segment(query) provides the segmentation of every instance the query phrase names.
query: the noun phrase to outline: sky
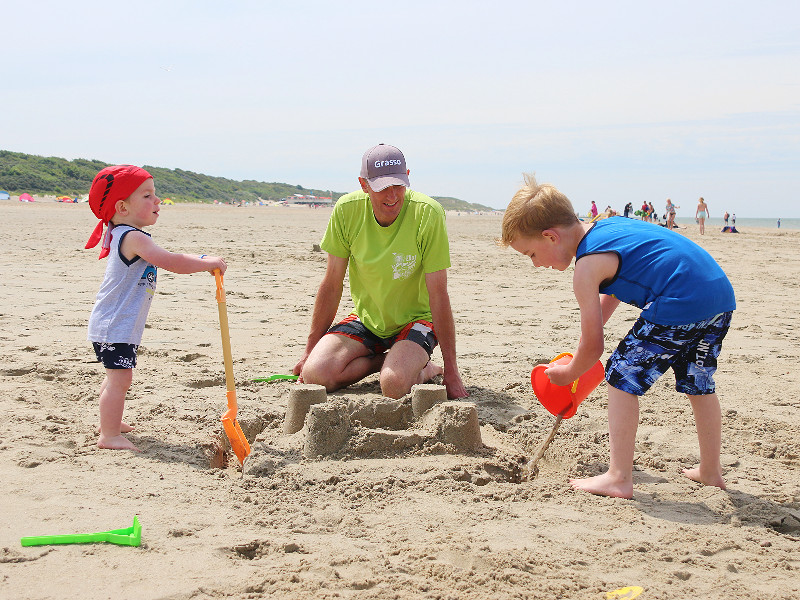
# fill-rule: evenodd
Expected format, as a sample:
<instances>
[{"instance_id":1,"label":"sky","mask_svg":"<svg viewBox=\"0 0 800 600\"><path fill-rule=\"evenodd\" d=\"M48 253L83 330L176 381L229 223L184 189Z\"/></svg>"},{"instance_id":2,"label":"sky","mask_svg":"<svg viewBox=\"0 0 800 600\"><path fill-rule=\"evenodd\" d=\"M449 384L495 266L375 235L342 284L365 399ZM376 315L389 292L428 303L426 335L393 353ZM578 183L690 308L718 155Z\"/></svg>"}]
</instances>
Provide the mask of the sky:
<instances>
[{"instance_id":1,"label":"sky","mask_svg":"<svg viewBox=\"0 0 800 600\"><path fill-rule=\"evenodd\" d=\"M356 189L362 153L377 142L397 145L406 155L412 188L432 196L448 196L503 209L528 173L561 189L584 214L593 199L601 208L650 201L659 209L668 197L690 217L700 196L706 198L712 218L727 210L741 217L800 218L800 1L777 1L537 1L274 1L267 0L98 2L77 0L73 3L38 1L5 3L0 50L0 149L39 155L176 168L229 178L298 184L308 188L346 192Z\"/></svg>"}]
</instances>

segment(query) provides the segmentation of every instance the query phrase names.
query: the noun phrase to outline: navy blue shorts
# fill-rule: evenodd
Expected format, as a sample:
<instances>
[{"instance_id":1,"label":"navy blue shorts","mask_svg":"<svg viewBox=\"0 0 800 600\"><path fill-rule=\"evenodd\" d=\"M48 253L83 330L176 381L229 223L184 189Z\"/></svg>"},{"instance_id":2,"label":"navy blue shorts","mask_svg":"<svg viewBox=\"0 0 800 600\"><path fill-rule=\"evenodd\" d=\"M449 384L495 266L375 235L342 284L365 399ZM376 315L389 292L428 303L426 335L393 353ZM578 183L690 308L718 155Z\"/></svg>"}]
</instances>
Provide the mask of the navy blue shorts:
<instances>
[{"instance_id":1,"label":"navy blue shorts","mask_svg":"<svg viewBox=\"0 0 800 600\"><path fill-rule=\"evenodd\" d=\"M606 379L612 387L637 396L643 395L668 368L672 368L675 374L677 391L690 395L707 395L715 392L714 374L716 370L722 342L729 328L733 312L726 312L702 321L686 325L672 326L658 325L639 318L608 360L606 366Z\"/></svg>"},{"instance_id":2,"label":"navy blue shorts","mask_svg":"<svg viewBox=\"0 0 800 600\"><path fill-rule=\"evenodd\" d=\"M138 345L119 343L104 343L92 342L93 346L98 362L101 362L106 369L132 369L136 367Z\"/></svg>"},{"instance_id":3,"label":"navy blue shorts","mask_svg":"<svg viewBox=\"0 0 800 600\"><path fill-rule=\"evenodd\" d=\"M373 333L359 320L357 315L351 314L341 322L332 326L326 334L333 334L344 335L358 341L368 348L372 355L380 354L391 348L394 343L401 340L406 340L416 343L425 350L430 358L438 342L431 322L423 320L414 321L406 325L397 335L387 338L381 338Z\"/></svg>"}]
</instances>

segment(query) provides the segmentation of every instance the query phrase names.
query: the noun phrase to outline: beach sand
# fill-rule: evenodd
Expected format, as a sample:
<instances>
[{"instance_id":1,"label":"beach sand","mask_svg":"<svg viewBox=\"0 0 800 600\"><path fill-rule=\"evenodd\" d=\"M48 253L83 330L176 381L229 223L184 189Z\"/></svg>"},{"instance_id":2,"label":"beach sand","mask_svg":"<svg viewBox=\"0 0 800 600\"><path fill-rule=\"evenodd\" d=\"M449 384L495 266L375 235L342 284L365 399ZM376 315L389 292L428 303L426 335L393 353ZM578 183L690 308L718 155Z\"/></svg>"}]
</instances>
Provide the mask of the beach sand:
<instances>
[{"instance_id":1,"label":"beach sand","mask_svg":"<svg viewBox=\"0 0 800 600\"><path fill-rule=\"evenodd\" d=\"M534 398L529 382L532 365L573 349L580 332L570 274L533 269L525 257L495 246L501 217L448 214L452 264L448 278L457 329L460 370L481 423L482 448L470 453L431 439L416 445L379 444L355 423L343 450L319 460L302 458L306 430L288 436L282 429L291 383L252 383L253 378L290 371L304 348L316 288L325 269L325 253L315 252L330 213L325 209L177 205L163 208L152 237L169 250L225 256L230 267L225 279L240 421L254 449L243 470L226 449L220 419L227 399L214 280L209 274L175 275L162 270L124 414L141 454L96 449L97 393L103 374L86 339L87 320L106 264L83 246L96 222L85 204L0 202L2 286L0 317L0 479L4 483L0 527L0 598L21 599L401 598L406 599L606 598L606 592L640 585L642 599L800 598L800 345L797 341L800 310L800 232L759 230L729 236L711 230L701 239L695 227L679 231L705 246L730 276L739 301L716 376L723 412L723 464L729 489L706 488L686 479L679 471L699 461L690 403L676 392L670 372L641 400L633 500L601 498L571 490L567 479L604 470L608 456L605 382L582 403L576 416L563 422L533 481L520 482L520 467L550 432L554 419ZM143 526L140 548L102 544L21 547L22 536L103 531L131 526L135 514ZM364 403L382 400L375 376L327 398ZM605 359L638 314L623 304L607 326Z\"/></svg>"}]
</instances>

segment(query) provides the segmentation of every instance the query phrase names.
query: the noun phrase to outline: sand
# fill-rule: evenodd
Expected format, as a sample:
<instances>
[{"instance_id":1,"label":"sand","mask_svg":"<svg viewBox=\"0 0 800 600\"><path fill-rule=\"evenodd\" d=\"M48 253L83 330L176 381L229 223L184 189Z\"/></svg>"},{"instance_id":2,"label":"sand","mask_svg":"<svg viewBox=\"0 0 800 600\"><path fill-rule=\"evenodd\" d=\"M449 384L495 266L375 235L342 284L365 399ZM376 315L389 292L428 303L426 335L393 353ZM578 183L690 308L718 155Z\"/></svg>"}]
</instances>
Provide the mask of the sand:
<instances>
[{"instance_id":1,"label":"sand","mask_svg":"<svg viewBox=\"0 0 800 600\"><path fill-rule=\"evenodd\" d=\"M534 270L523 256L495 247L501 217L448 214L453 266L448 276L458 335L459 365L479 418L481 447L473 451L459 449L409 424L407 406L387 405L384 427L369 429L353 416L342 448L321 458L303 458L307 429L286 435L283 426L291 382L255 383L252 378L290 371L303 349L316 288L325 268L325 254L314 251L330 214L324 209L176 205L164 208L151 232L158 243L171 250L224 255L230 266L225 280L240 420L254 451L243 469L226 448L220 418L225 408L224 369L213 278L207 274L175 275L162 270L125 412L141 454L96 449L97 391L103 375L86 340L86 322L106 264L83 246L95 223L86 204L0 202L3 286L0 292L0 479L4 483L0 527L0 598L162 599L327 598L605 598L608 591L640 585L642 599L800 598L800 345L797 340L800 305L800 232L763 230L734 235L681 229L715 256L732 279L739 305L724 346L717 378L723 409L723 463L729 489L705 488L679 473L699 460L689 401L676 393L669 373L642 399L633 500L601 498L570 489L568 478L603 471L608 457L605 383L589 396L573 418L564 421L532 481L520 482L521 466L549 433L555 419L537 403L528 382L532 365L574 348L580 325L569 274ZM21 547L22 536L103 531L130 526L136 514L144 527L140 548L104 544ZM326 399L376 415L382 399L374 376ZM607 356L637 316L635 309L621 306L607 327Z\"/></svg>"}]
</instances>

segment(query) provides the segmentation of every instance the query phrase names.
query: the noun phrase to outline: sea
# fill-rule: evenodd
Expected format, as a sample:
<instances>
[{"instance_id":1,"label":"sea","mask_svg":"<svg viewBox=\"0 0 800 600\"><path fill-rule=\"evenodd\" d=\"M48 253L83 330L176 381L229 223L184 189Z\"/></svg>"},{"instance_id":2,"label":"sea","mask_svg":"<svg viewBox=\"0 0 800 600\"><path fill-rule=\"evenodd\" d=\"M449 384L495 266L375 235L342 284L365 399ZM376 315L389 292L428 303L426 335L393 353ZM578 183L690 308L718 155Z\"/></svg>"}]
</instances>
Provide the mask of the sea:
<instances>
[{"instance_id":1,"label":"sea","mask_svg":"<svg viewBox=\"0 0 800 600\"><path fill-rule=\"evenodd\" d=\"M761 228L778 230L777 219L773 218L755 218L737 217L735 225L738 231L745 232L749 228ZM780 230L800 230L800 218L780 218ZM706 219L705 224L706 228L716 228L721 230L724 225L724 220L721 218ZM679 217L675 219L679 225L690 226L697 226L694 218Z\"/></svg>"}]
</instances>

